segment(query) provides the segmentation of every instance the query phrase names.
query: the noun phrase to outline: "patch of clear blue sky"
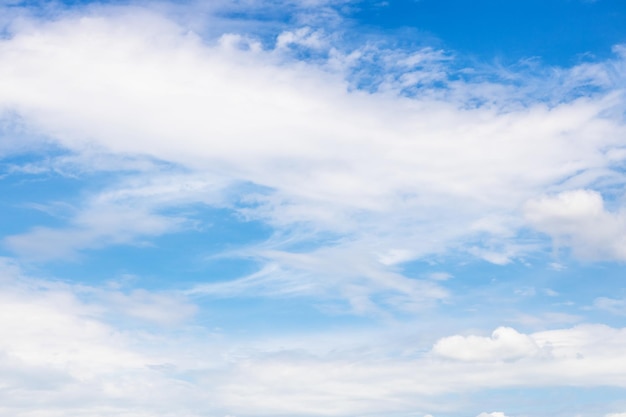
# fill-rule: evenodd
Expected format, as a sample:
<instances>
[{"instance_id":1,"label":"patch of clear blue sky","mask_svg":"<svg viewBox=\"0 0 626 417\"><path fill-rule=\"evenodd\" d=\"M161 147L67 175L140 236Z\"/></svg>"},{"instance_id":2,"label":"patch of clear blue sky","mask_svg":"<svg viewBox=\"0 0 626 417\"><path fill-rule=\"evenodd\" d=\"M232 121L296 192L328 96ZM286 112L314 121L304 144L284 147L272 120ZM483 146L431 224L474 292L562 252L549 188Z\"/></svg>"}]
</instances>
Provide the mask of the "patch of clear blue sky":
<instances>
[{"instance_id":1,"label":"patch of clear blue sky","mask_svg":"<svg viewBox=\"0 0 626 417\"><path fill-rule=\"evenodd\" d=\"M383 2L360 2L351 16L359 24L377 30L418 40L422 38L424 42L435 42L437 46L486 60L498 59L508 63L522 59L538 57L544 64L567 66L586 58L604 58L610 55L612 46L626 41L626 3L620 0L600 0L596 1L570 0L392 0Z\"/></svg>"}]
</instances>

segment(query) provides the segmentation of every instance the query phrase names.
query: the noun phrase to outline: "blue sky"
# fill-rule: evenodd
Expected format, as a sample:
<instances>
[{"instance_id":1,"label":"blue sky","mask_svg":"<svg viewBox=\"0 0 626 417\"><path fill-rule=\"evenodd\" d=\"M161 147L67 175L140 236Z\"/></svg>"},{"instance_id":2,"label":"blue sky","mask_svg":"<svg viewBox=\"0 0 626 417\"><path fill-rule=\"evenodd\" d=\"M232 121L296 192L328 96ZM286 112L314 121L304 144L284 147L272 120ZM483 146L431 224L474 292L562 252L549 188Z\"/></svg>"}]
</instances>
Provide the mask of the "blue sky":
<instances>
[{"instance_id":1,"label":"blue sky","mask_svg":"<svg viewBox=\"0 0 626 417\"><path fill-rule=\"evenodd\" d=\"M0 416L37 417L626 417L626 287L623 276L626 257L626 95L626 6L618 0L478 1L220 0L177 2L0 2L0 331Z\"/></svg>"}]
</instances>

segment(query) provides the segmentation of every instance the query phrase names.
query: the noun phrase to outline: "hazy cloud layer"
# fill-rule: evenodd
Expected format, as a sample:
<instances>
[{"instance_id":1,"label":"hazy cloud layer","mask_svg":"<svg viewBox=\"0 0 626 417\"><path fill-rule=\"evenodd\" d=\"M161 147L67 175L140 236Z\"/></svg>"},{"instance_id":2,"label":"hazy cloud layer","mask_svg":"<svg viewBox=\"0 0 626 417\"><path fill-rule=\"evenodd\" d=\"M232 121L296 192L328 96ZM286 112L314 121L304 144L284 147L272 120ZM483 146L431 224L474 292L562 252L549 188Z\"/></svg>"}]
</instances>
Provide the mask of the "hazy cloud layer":
<instances>
[{"instance_id":1,"label":"hazy cloud layer","mask_svg":"<svg viewBox=\"0 0 626 417\"><path fill-rule=\"evenodd\" d=\"M344 416L364 413L379 416L418 409L436 415L446 415L445 395L490 388L552 386L561 384L564 378L569 385L626 387L625 329L589 325L525 334L510 328L497 328L490 337L452 335L438 340L429 351L417 351L409 345L388 345L375 334L327 334L332 343L325 347L323 334L303 342L297 337L286 336L269 346L260 339L241 342L191 325L178 327L176 340L156 329L137 333L125 330L112 312L127 312L131 317L155 320L154 314L148 312L158 304L163 311L185 311L179 294L155 294L145 291L123 295L113 289L69 285L26 277L15 265L4 261L2 269L2 339L0 343L3 392L2 396L3 412L19 416L32 415L33 410L43 410L38 415L170 416L178 412L184 415L260 415L312 415ZM393 351L400 347L406 352L399 356ZM479 415L500 416L505 413L495 412ZM119 309L120 303L132 307Z\"/></svg>"}]
</instances>

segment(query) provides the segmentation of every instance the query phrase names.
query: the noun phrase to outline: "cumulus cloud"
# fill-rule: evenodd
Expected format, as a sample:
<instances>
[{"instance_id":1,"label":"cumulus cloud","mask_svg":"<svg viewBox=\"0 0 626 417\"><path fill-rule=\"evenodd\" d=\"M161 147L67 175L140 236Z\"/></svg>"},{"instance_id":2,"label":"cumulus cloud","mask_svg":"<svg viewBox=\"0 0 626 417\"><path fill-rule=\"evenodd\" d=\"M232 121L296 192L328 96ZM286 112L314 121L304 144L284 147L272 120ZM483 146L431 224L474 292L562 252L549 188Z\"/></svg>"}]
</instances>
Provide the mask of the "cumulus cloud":
<instances>
[{"instance_id":1,"label":"cumulus cloud","mask_svg":"<svg viewBox=\"0 0 626 417\"><path fill-rule=\"evenodd\" d=\"M472 336L453 336L444 338L437 342L433 348L434 353L443 357L448 358L465 361L482 361L505 360L513 360L535 355L542 350L530 336L518 333L515 329L504 327L500 327L495 330L490 337Z\"/></svg>"},{"instance_id":2,"label":"cumulus cloud","mask_svg":"<svg viewBox=\"0 0 626 417\"><path fill-rule=\"evenodd\" d=\"M546 196L529 201L525 207L525 214L527 219L533 227L553 237L555 245L571 247L578 256L588 259L599 259L622 260L626 259L626 217L622 211L613 212L606 210L601 194L592 190L574 190L559 193L553 196Z\"/></svg>"},{"instance_id":3,"label":"cumulus cloud","mask_svg":"<svg viewBox=\"0 0 626 417\"><path fill-rule=\"evenodd\" d=\"M465 336L459 335L444 337L434 344L432 352L441 358L480 363L485 362L511 361L523 363L522 358L532 358L537 364L550 358L560 360L582 359L589 357L600 359L604 352L616 352L615 347L623 342L619 340L624 331L623 329L612 329L603 325L580 325L569 329L551 330L528 334L520 333L513 328L505 327L496 328L490 337L473 335ZM581 362L580 367L576 366L577 370L571 369L575 372L584 371L585 365ZM606 365L610 364L610 360L606 362L601 361ZM603 343L596 342L603 339Z\"/></svg>"}]
</instances>

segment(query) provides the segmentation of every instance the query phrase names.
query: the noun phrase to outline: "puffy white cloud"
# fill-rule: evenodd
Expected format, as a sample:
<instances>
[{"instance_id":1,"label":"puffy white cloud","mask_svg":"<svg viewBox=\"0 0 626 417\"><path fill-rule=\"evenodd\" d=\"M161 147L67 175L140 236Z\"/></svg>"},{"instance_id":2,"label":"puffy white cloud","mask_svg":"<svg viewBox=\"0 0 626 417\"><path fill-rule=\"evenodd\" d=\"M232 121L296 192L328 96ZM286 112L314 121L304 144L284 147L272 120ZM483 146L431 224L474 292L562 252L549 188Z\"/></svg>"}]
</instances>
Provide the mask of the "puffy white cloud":
<instances>
[{"instance_id":1,"label":"puffy white cloud","mask_svg":"<svg viewBox=\"0 0 626 417\"><path fill-rule=\"evenodd\" d=\"M605 209L603 198L598 192L591 190L574 190L560 193L553 196L545 196L528 202L525 207L525 214L527 219L533 227L552 236L557 246L563 245L571 247L578 256L588 259L613 259L622 260L626 259L626 216L623 211L611 212Z\"/></svg>"},{"instance_id":2,"label":"puffy white cloud","mask_svg":"<svg viewBox=\"0 0 626 417\"><path fill-rule=\"evenodd\" d=\"M519 333L514 329L506 327L500 327L493 331L491 337L484 337L471 335L466 337L458 335L444 338L438 341L433 348L433 352L442 357L465 361L482 361L505 360L513 360L536 355L542 350L530 336Z\"/></svg>"}]
</instances>

